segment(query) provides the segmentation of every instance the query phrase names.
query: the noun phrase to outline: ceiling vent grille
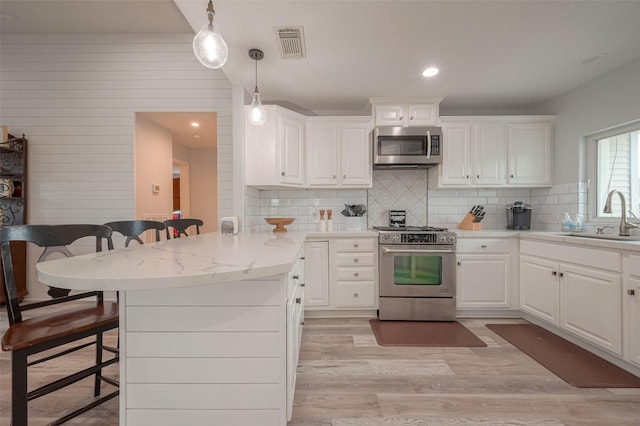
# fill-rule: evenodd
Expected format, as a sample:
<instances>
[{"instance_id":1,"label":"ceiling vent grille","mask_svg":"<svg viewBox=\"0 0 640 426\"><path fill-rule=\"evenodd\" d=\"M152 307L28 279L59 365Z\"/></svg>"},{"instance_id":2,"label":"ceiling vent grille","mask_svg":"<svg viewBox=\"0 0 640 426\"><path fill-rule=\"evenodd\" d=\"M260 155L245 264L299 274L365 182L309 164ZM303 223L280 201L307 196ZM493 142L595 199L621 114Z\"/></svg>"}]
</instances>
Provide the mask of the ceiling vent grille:
<instances>
[{"instance_id":1,"label":"ceiling vent grille","mask_svg":"<svg viewBox=\"0 0 640 426\"><path fill-rule=\"evenodd\" d=\"M302 25L295 27L276 27L274 28L278 42L279 49L282 59L301 59L306 57L306 52L304 40L304 34Z\"/></svg>"}]
</instances>

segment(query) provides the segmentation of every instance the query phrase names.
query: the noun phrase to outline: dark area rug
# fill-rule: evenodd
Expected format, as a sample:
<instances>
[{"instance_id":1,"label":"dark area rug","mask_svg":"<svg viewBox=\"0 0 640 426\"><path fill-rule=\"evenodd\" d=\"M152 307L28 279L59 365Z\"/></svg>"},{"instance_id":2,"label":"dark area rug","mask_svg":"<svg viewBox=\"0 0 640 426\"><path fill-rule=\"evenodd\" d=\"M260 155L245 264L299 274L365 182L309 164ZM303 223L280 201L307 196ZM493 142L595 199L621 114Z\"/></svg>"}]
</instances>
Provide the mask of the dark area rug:
<instances>
[{"instance_id":1,"label":"dark area rug","mask_svg":"<svg viewBox=\"0 0 640 426\"><path fill-rule=\"evenodd\" d=\"M582 388L640 388L640 378L591 353L568 341L534 324L486 324L486 327L493 331L566 382L575 387Z\"/></svg>"},{"instance_id":2,"label":"dark area rug","mask_svg":"<svg viewBox=\"0 0 640 426\"><path fill-rule=\"evenodd\" d=\"M368 320L379 345L384 346L405 346L428 347L484 347L488 346L470 331L457 321L445 322L401 321L383 321L376 319Z\"/></svg>"}]
</instances>

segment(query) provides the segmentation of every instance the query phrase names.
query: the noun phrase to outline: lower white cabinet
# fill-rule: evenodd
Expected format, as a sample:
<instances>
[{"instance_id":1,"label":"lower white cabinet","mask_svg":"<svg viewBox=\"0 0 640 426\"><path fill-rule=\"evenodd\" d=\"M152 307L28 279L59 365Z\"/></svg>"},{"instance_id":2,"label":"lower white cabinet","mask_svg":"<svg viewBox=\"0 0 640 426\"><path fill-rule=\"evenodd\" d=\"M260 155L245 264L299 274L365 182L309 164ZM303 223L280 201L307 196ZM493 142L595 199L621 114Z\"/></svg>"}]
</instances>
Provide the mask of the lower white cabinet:
<instances>
[{"instance_id":1,"label":"lower white cabinet","mask_svg":"<svg viewBox=\"0 0 640 426\"><path fill-rule=\"evenodd\" d=\"M640 256L636 255L628 255L625 260L627 268L628 274L625 281L625 291L623 296L625 315L625 324L628 325L624 335L626 344L625 349L626 359L640 366Z\"/></svg>"},{"instance_id":2,"label":"lower white cabinet","mask_svg":"<svg viewBox=\"0 0 640 426\"><path fill-rule=\"evenodd\" d=\"M459 238L457 246L457 270L456 279L457 287L456 302L457 308L512 308L512 267L511 244L512 238Z\"/></svg>"},{"instance_id":3,"label":"lower white cabinet","mask_svg":"<svg viewBox=\"0 0 640 426\"><path fill-rule=\"evenodd\" d=\"M372 310L377 308L378 300L377 269L377 238L369 236L357 237L330 237L325 241L317 241L313 240L305 242L305 266L307 273L306 286L306 311L331 310Z\"/></svg>"},{"instance_id":4,"label":"lower white cabinet","mask_svg":"<svg viewBox=\"0 0 640 426\"><path fill-rule=\"evenodd\" d=\"M305 243L305 270L306 274L305 289L305 307L311 307L317 306L324 307L329 306L329 241L309 241Z\"/></svg>"},{"instance_id":5,"label":"lower white cabinet","mask_svg":"<svg viewBox=\"0 0 640 426\"><path fill-rule=\"evenodd\" d=\"M300 256L299 260L288 276L289 292L287 303L287 362L286 366L287 370L287 419L290 420L292 416L292 412L296 378L296 374L301 343L304 320L305 283L304 256Z\"/></svg>"},{"instance_id":6,"label":"lower white cabinet","mask_svg":"<svg viewBox=\"0 0 640 426\"><path fill-rule=\"evenodd\" d=\"M617 355L622 355L622 290L621 257L620 253L610 251L534 241L521 241L520 274L520 284L521 310L553 324Z\"/></svg>"}]
</instances>

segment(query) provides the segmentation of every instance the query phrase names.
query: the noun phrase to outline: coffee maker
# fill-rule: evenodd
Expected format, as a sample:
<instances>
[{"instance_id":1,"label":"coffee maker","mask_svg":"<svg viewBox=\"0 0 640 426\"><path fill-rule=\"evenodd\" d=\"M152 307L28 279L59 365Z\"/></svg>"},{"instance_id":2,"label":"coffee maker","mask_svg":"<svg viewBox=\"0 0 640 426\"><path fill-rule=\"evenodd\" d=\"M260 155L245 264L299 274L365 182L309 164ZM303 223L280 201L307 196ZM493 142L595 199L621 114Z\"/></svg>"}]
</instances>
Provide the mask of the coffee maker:
<instances>
[{"instance_id":1,"label":"coffee maker","mask_svg":"<svg viewBox=\"0 0 640 426\"><path fill-rule=\"evenodd\" d=\"M529 205L525 204L521 201L517 201L512 204L506 205L507 229L514 230L530 230L532 209Z\"/></svg>"}]
</instances>

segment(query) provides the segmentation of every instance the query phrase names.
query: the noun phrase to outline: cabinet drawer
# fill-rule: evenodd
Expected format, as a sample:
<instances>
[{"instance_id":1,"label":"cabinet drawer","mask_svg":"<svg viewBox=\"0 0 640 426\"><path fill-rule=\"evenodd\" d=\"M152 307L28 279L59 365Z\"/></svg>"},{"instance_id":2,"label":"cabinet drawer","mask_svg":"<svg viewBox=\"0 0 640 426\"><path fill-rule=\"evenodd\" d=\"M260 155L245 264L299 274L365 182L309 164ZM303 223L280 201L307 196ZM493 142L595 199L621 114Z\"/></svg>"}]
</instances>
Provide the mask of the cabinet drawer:
<instances>
[{"instance_id":1,"label":"cabinet drawer","mask_svg":"<svg viewBox=\"0 0 640 426\"><path fill-rule=\"evenodd\" d=\"M337 307L348 308L375 307L376 303L375 292L375 284L373 281L351 282L342 282L338 281L333 289L335 294L332 296L332 300L335 297Z\"/></svg>"},{"instance_id":2,"label":"cabinet drawer","mask_svg":"<svg viewBox=\"0 0 640 426\"><path fill-rule=\"evenodd\" d=\"M347 251L355 252L356 251L374 251L376 244L376 239L366 238L368 239L336 239L335 244L336 251L346 252Z\"/></svg>"},{"instance_id":3,"label":"cabinet drawer","mask_svg":"<svg viewBox=\"0 0 640 426\"><path fill-rule=\"evenodd\" d=\"M339 281L375 281L375 267L341 267L337 268L336 275L336 279Z\"/></svg>"},{"instance_id":4,"label":"cabinet drawer","mask_svg":"<svg viewBox=\"0 0 640 426\"><path fill-rule=\"evenodd\" d=\"M630 255L629 258L629 274L632 275L640 277L640 256Z\"/></svg>"},{"instance_id":5,"label":"cabinet drawer","mask_svg":"<svg viewBox=\"0 0 640 426\"><path fill-rule=\"evenodd\" d=\"M374 253L336 253L336 266L372 266L375 264Z\"/></svg>"},{"instance_id":6,"label":"cabinet drawer","mask_svg":"<svg viewBox=\"0 0 640 426\"><path fill-rule=\"evenodd\" d=\"M510 249L510 239L492 238L460 238L457 242L457 252L490 253L503 252L508 253Z\"/></svg>"}]
</instances>

